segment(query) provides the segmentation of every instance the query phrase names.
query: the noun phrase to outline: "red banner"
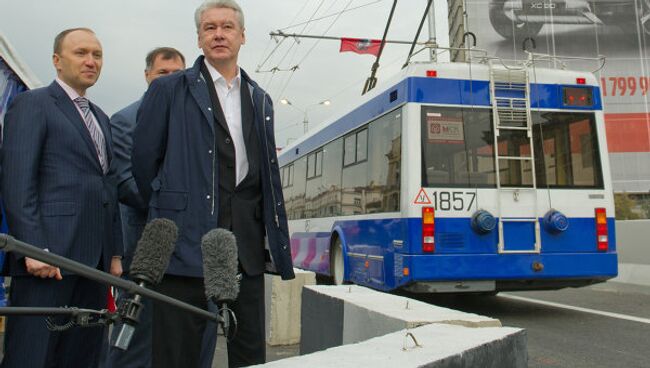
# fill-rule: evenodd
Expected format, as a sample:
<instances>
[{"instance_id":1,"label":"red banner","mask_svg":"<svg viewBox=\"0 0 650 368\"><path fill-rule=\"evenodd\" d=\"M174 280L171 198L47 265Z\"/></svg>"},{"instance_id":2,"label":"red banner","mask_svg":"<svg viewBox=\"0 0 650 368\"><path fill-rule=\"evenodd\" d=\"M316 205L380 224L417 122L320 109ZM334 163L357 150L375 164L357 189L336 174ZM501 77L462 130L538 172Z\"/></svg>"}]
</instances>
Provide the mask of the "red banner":
<instances>
[{"instance_id":1,"label":"red banner","mask_svg":"<svg viewBox=\"0 0 650 368\"><path fill-rule=\"evenodd\" d=\"M381 44L381 40L360 39L352 38L341 38L340 52L345 52L349 51L354 52L358 54L369 54L377 56L379 52Z\"/></svg>"}]
</instances>

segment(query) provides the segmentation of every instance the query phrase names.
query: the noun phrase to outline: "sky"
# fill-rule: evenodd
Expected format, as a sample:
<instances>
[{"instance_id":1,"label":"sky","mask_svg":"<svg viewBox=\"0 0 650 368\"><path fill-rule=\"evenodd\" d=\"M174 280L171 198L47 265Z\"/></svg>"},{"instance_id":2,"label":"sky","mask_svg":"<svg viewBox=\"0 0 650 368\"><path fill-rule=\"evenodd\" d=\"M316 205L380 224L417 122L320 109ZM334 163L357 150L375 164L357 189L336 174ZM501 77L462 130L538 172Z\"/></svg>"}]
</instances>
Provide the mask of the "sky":
<instances>
[{"instance_id":1,"label":"sky","mask_svg":"<svg viewBox=\"0 0 650 368\"><path fill-rule=\"evenodd\" d=\"M240 51L239 63L275 100L276 142L280 147L303 134L304 110L311 127L339 111L354 97L359 96L374 61L374 56L339 52L340 41L289 38L278 44L268 33L282 28L285 33L381 39L393 0L239 0L245 15L246 43ZM144 59L148 51L161 45L178 48L186 57L189 67L200 54L194 22L194 11L203 0L58 0L54 1L32 0L0 0L0 32L12 45L21 59L44 85L50 84L56 74L51 62L53 38L62 30L74 27L89 27L95 31L104 49L104 65L98 83L88 91L89 98L111 115L139 98L145 92ZM388 39L412 41L427 0L408 0L398 2ZM384 50L378 75L380 82L399 71L408 54L409 45L388 45ZM286 70L298 66L295 72L265 72L275 67ZM428 39L428 31L425 23L420 40ZM278 103L282 98L291 101L291 106ZM330 99L329 107L318 103Z\"/></svg>"}]
</instances>

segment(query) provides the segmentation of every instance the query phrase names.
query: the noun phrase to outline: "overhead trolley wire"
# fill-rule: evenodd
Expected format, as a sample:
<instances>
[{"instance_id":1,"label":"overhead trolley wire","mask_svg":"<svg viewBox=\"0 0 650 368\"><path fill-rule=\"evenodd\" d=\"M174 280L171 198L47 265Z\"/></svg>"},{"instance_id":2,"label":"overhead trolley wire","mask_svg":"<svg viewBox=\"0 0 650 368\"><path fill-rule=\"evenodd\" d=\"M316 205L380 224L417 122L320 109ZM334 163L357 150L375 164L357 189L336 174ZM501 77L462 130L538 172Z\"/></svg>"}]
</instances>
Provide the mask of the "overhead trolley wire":
<instances>
[{"instance_id":1,"label":"overhead trolley wire","mask_svg":"<svg viewBox=\"0 0 650 368\"><path fill-rule=\"evenodd\" d=\"M350 12L356 10L381 2L386 1L384 0L377 0L372 2L357 6L346 10L345 12ZM336 16L338 17L340 14L340 12L336 12L338 13L334 13L318 18L312 20L313 22L322 20ZM297 24L278 29L278 31L283 31L288 29L297 27L306 23L308 22L302 22Z\"/></svg>"},{"instance_id":2,"label":"overhead trolley wire","mask_svg":"<svg viewBox=\"0 0 650 368\"><path fill-rule=\"evenodd\" d=\"M275 75L275 71L281 71L279 67L292 50L297 43L295 39L287 51L276 65L276 67L269 70L267 70L271 72L271 76L267 85L267 89L270 90L270 87ZM324 5L325 0L321 0L316 9L312 14L303 28L302 31L306 30L309 25L320 9ZM265 72L260 70L263 65L258 67L257 72ZM267 61L273 53L266 59ZM296 17L299 15L297 13Z\"/></svg>"},{"instance_id":3,"label":"overhead trolley wire","mask_svg":"<svg viewBox=\"0 0 650 368\"><path fill-rule=\"evenodd\" d=\"M296 71L299 67L307 58L311 54L315 48L320 42L320 40L317 40L302 58L294 67L289 76L285 85L280 92L280 96L283 95L291 80ZM342 14L345 13L354 0L349 0L345 7L338 14L338 15L327 28L323 33L323 36L334 26L339 19Z\"/></svg>"}]
</instances>

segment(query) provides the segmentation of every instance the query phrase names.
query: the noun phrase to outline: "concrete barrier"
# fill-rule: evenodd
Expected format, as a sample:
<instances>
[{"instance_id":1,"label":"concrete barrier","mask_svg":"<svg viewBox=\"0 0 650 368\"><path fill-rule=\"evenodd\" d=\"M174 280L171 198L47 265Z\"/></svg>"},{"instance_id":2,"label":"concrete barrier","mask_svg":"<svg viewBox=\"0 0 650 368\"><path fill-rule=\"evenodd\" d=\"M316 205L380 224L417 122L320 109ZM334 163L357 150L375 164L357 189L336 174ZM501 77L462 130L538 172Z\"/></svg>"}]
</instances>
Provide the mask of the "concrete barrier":
<instances>
[{"instance_id":1,"label":"concrete barrier","mask_svg":"<svg viewBox=\"0 0 650 368\"><path fill-rule=\"evenodd\" d=\"M473 327L501 327L501 322L496 319L435 306L404 297L378 292L364 287L349 285L351 286L307 286L302 290L301 343L300 351L301 355L334 347L358 342L404 329L410 329L433 323Z\"/></svg>"},{"instance_id":2,"label":"concrete barrier","mask_svg":"<svg viewBox=\"0 0 650 368\"><path fill-rule=\"evenodd\" d=\"M300 342L301 300L301 295L303 286L308 285L315 285L315 273L297 269L293 269L296 275L295 279L288 281L282 281L279 276L265 275L266 332L266 343L272 346L283 345L292 345Z\"/></svg>"},{"instance_id":3,"label":"concrete barrier","mask_svg":"<svg viewBox=\"0 0 650 368\"><path fill-rule=\"evenodd\" d=\"M276 361L256 366L268 368L280 367L285 368L356 368L361 367L384 368L414 368L418 367L435 368L468 367L496 368L527 367L526 333L523 329L502 327L471 328L460 326L433 323L410 330L403 330L354 344L346 345L311 354Z\"/></svg>"}]
</instances>

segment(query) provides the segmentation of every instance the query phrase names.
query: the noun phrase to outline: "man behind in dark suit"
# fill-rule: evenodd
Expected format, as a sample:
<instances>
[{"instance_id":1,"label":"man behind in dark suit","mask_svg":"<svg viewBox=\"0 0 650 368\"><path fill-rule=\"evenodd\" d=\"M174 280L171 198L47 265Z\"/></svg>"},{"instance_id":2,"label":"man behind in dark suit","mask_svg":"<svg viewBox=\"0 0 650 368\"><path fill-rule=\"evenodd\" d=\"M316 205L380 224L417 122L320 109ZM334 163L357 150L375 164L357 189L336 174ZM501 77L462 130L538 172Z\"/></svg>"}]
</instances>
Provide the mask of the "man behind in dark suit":
<instances>
[{"instance_id":1,"label":"man behind in dark suit","mask_svg":"<svg viewBox=\"0 0 650 368\"><path fill-rule=\"evenodd\" d=\"M137 111L141 103L140 99L112 115L110 120L111 130L113 135L114 157L112 169L115 173L117 183L124 251L123 268L128 272L137 243L140 238L147 219L147 207L141 198L131 171L132 134L135 128ZM138 324L130 343L128 350L124 351L110 346L105 368L151 368L151 332L152 304L149 299L144 298ZM149 52L146 57L144 74L147 84L160 77L176 72L185 68L185 58L178 50L168 47L159 47ZM129 296L121 292L117 301L118 306ZM118 334L121 325L117 324L113 329L113 339Z\"/></svg>"},{"instance_id":2,"label":"man behind in dark suit","mask_svg":"<svg viewBox=\"0 0 650 368\"><path fill-rule=\"evenodd\" d=\"M154 80L145 95L138 114L132 158L134 176L143 199L149 203L149 219L161 217L172 219L179 226L179 238L168 269L157 290L201 308L206 308L200 240L209 230L219 227L234 231L237 241L239 262L242 275L239 296L232 306L239 323L237 336L228 345L229 367L240 367L265 362L264 273L268 265L284 279L293 278L288 232L274 138L272 102L267 93L238 66L238 53L245 40L243 11L234 0L207 0L195 12L199 48L204 52L188 70ZM175 308L155 303L153 326L153 367L196 367L205 321Z\"/></svg>"},{"instance_id":3,"label":"man behind in dark suit","mask_svg":"<svg viewBox=\"0 0 650 368\"><path fill-rule=\"evenodd\" d=\"M20 240L94 268L110 271L114 275L121 275L121 250L114 245L122 240L118 229L112 225L116 221L117 201L116 186L107 174L112 157L109 118L96 106L85 99L86 90L97 82L102 66L102 48L92 29L77 28L61 32L55 39L53 61L58 76L50 86L25 92L16 97L7 113L2 151L2 189L10 234ZM12 317L8 319L5 341L3 368L80 367L97 367L104 327L75 328L62 332L49 332L42 317ZM72 306L81 308L102 309L106 306L107 287L74 274L62 272L59 268L10 252L5 266L12 277L10 304L15 307L29 306L46 307Z\"/></svg>"}]
</instances>

